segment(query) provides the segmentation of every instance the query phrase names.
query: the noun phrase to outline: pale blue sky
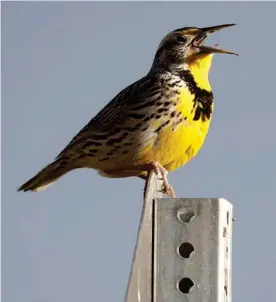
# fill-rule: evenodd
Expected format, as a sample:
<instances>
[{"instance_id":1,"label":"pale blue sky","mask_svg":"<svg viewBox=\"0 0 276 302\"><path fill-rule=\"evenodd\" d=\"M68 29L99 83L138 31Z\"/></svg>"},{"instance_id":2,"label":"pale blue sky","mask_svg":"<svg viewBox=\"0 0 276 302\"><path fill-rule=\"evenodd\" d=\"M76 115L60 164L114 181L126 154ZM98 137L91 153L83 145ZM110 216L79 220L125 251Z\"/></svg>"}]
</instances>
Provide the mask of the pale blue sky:
<instances>
[{"instance_id":1,"label":"pale blue sky","mask_svg":"<svg viewBox=\"0 0 276 302\"><path fill-rule=\"evenodd\" d=\"M275 18L276 4L272 2L240 2L116 3L4 2L2 6L2 193L2 297L4 302L123 301L141 211L143 182L138 179L104 179L91 170L80 170L72 172L45 191L37 194L16 192L16 188L53 159L77 132L120 90L142 76L148 71L160 39L171 30L186 26L208 26L236 22L238 26L224 30L210 39L210 43L219 43L224 47L240 53L240 57L217 55L214 59L210 77L215 96L216 105L213 122L206 143L197 158L184 167L169 175L178 197L223 197L234 203L236 220L234 225L233 256L233 301L272 301L275 297L276 247L275 156L276 152L275 131L276 102L275 91L276 49L275 34L276 22Z\"/></svg>"}]
</instances>

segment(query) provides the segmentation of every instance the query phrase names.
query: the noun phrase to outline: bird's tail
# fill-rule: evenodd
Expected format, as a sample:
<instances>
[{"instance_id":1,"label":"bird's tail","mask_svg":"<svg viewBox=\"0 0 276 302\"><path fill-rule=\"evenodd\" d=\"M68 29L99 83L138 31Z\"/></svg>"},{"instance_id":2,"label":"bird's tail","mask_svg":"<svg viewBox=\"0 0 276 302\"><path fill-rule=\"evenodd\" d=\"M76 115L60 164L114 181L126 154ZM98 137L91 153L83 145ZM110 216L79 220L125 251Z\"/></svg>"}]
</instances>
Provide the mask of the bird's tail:
<instances>
[{"instance_id":1,"label":"bird's tail","mask_svg":"<svg viewBox=\"0 0 276 302\"><path fill-rule=\"evenodd\" d=\"M68 163L63 161L62 158L56 160L52 163L48 165L44 168L32 178L28 181L18 188L18 191L32 191L37 192L45 189L59 178L71 170L75 168L69 167Z\"/></svg>"}]
</instances>

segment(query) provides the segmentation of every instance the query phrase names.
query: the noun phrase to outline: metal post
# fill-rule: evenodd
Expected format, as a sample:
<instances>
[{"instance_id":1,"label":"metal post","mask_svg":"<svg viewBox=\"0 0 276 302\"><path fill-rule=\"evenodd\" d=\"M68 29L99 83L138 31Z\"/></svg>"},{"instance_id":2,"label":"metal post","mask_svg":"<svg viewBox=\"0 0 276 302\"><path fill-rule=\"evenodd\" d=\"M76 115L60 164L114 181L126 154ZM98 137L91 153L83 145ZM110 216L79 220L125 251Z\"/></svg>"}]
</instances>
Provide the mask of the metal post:
<instances>
[{"instance_id":1,"label":"metal post","mask_svg":"<svg viewBox=\"0 0 276 302\"><path fill-rule=\"evenodd\" d=\"M200 198L196 199L175 199L159 198L164 196L156 190L160 189L161 183L156 176L152 174L144 203L133 262L125 302L132 302L231 302L231 274L232 206L227 200L223 199Z\"/></svg>"},{"instance_id":2,"label":"metal post","mask_svg":"<svg viewBox=\"0 0 276 302\"><path fill-rule=\"evenodd\" d=\"M171 301L176 302L184 301L195 302L231 302L231 273L230 269L231 253L231 241L232 207L230 203L224 199L204 199L157 199L154 206L154 269L154 302L167 302Z\"/></svg>"},{"instance_id":3,"label":"metal post","mask_svg":"<svg viewBox=\"0 0 276 302\"><path fill-rule=\"evenodd\" d=\"M155 198L161 198L165 196L160 192L162 184L159 178L153 173L152 173L149 180L144 200L140 223L134 255L125 300L125 302L153 302L153 270L152 272L153 258L153 202Z\"/></svg>"}]
</instances>

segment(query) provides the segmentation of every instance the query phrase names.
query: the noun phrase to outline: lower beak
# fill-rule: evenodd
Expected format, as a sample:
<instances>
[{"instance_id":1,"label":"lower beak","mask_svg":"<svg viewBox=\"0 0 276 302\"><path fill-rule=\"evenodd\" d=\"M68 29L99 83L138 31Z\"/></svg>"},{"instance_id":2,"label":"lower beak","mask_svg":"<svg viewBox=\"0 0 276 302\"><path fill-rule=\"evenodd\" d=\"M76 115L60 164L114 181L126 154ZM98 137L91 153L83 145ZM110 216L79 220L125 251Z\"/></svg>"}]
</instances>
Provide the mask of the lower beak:
<instances>
[{"instance_id":1,"label":"lower beak","mask_svg":"<svg viewBox=\"0 0 276 302\"><path fill-rule=\"evenodd\" d=\"M238 55L237 53L223 49L215 47L203 45L200 45L199 48L201 53L218 53L229 54ZM222 29L236 25L237 24L225 24L221 25L210 27L201 28L201 32L200 35L204 34L207 38L207 36Z\"/></svg>"}]
</instances>

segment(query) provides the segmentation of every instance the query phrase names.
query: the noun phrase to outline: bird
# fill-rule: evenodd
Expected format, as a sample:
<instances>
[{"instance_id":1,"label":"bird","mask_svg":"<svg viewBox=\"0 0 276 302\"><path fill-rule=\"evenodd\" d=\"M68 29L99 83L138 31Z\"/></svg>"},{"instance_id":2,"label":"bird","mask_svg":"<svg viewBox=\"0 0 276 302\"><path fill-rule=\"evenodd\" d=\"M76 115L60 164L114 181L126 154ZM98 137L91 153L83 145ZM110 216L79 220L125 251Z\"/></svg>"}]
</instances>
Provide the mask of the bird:
<instances>
[{"instance_id":1,"label":"bird","mask_svg":"<svg viewBox=\"0 0 276 302\"><path fill-rule=\"evenodd\" d=\"M203 144L207 135L212 118L214 107L214 99L212 90L209 80L209 74L214 54L227 54L238 55L237 53L214 46L209 46L204 43L207 37L212 33L237 24L224 24L210 27L185 27L174 30L169 33L161 40L154 57L153 62L147 74L121 91L73 137L69 143L58 155L55 160L44 168L28 181L18 188L18 191L40 191L46 188L68 172L80 168L91 168L98 171L100 175L111 178L138 177L144 179L146 184L152 171L161 176L163 181L162 192L173 198L176 196L173 188L168 179L168 172L183 166L197 155Z\"/></svg>"}]
</instances>

